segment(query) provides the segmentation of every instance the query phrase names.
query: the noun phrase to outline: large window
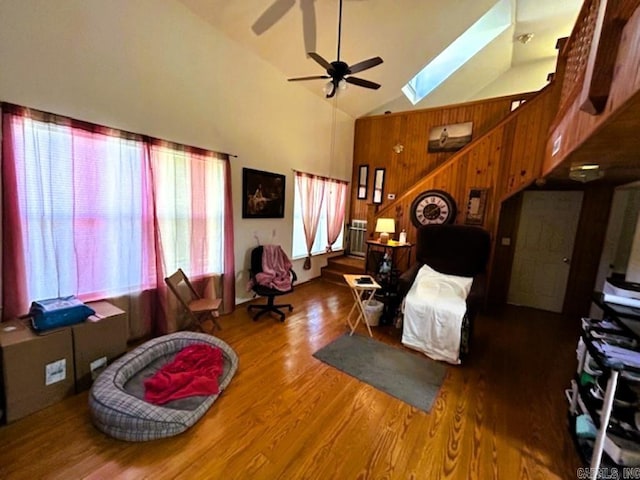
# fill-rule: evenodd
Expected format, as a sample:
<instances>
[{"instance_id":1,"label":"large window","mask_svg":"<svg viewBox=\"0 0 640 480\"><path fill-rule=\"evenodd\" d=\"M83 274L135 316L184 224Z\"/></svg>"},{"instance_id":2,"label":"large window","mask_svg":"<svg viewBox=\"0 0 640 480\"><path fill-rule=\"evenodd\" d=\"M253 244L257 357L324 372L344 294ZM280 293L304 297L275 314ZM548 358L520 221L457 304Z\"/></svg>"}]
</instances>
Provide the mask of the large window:
<instances>
[{"instance_id":1,"label":"large window","mask_svg":"<svg viewBox=\"0 0 640 480\"><path fill-rule=\"evenodd\" d=\"M16 107L11 112L3 114L3 229L6 234L3 248L4 264L4 284L15 284L15 294L4 296L5 314L12 315L24 313L31 301L76 294L84 300L106 298L156 288L165 276L182 267L191 277L223 273L225 260L225 226L228 164L224 155L181 146Z\"/></svg>"},{"instance_id":2,"label":"large window","mask_svg":"<svg viewBox=\"0 0 640 480\"><path fill-rule=\"evenodd\" d=\"M195 274L223 272L224 245L223 237L225 204L224 191L224 163L205 154L185 151L163 145L155 145L150 149L156 189L161 194L156 196L155 205L158 221L159 232L163 247L163 259L166 272L172 272L180 268Z\"/></svg>"},{"instance_id":3,"label":"large window","mask_svg":"<svg viewBox=\"0 0 640 480\"><path fill-rule=\"evenodd\" d=\"M336 205L332 200L332 196L336 194L336 188L346 188L345 182L338 182L332 179L326 179L319 177L315 177L325 183L325 187L315 239L311 251L312 255L327 253L328 241L329 217L328 212L332 205ZM295 185L293 223L293 241L292 254L293 258L302 258L307 256L307 249L305 233L303 221L303 207L298 184L296 181ZM336 241L331 247L333 251L343 250L344 246L344 222L341 221L342 226ZM344 216L344 204L341 212L333 212L340 213L343 220Z\"/></svg>"}]
</instances>

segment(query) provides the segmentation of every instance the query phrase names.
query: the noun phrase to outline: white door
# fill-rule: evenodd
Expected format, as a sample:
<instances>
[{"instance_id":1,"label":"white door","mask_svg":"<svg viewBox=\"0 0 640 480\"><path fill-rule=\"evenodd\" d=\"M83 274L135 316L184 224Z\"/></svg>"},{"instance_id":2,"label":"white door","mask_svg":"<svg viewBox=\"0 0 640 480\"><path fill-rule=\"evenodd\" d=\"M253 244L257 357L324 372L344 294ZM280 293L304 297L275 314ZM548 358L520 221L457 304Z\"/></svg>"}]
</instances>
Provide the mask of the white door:
<instances>
[{"instance_id":1,"label":"white door","mask_svg":"<svg viewBox=\"0 0 640 480\"><path fill-rule=\"evenodd\" d=\"M562 311L574 242L582 203L582 192L541 191L524 193L515 249L508 299L508 303L532 307L555 312Z\"/></svg>"}]
</instances>

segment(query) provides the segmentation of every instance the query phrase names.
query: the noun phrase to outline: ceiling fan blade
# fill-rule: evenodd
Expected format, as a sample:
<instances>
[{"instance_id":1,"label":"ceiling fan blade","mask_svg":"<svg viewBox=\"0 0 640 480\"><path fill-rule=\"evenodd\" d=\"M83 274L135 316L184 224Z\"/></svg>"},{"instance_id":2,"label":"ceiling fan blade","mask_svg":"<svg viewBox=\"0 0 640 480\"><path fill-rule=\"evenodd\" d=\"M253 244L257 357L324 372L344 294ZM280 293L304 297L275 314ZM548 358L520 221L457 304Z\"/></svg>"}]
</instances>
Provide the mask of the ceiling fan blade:
<instances>
[{"instance_id":1,"label":"ceiling fan blade","mask_svg":"<svg viewBox=\"0 0 640 480\"><path fill-rule=\"evenodd\" d=\"M379 89L382 85L367 80L356 77L350 77L345 77L345 81L348 83L371 89Z\"/></svg>"},{"instance_id":2,"label":"ceiling fan blade","mask_svg":"<svg viewBox=\"0 0 640 480\"><path fill-rule=\"evenodd\" d=\"M312 51L307 53L307 55L313 59L327 70L329 70L333 69L333 67L330 62L329 62L322 57L318 54Z\"/></svg>"},{"instance_id":3,"label":"ceiling fan blade","mask_svg":"<svg viewBox=\"0 0 640 480\"><path fill-rule=\"evenodd\" d=\"M312 52L316 50L316 17L314 4L315 0L300 0L300 7L302 11L303 23L303 31L305 52Z\"/></svg>"},{"instance_id":4,"label":"ceiling fan blade","mask_svg":"<svg viewBox=\"0 0 640 480\"><path fill-rule=\"evenodd\" d=\"M350 73L357 73L368 69L376 66L384 62L381 57L374 57L355 64L349 67Z\"/></svg>"},{"instance_id":5,"label":"ceiling fan blade","mask_svg":"<svg viewBox=\"0 0 640 480\"><path fill-rule=\"evenodd\" d=\"M308 80L323 79L327 79L331 78L330 76L326 75L314 75L316 76L311 76L292 78L288 79L288 81L301 81Z\"/></svg>"},{"instance_id":6,"label":"ceiling fan blade","mask_svg":"<svg viewBox=\"0 0 640 480\"><path fill-rule=\"evenodd\" d=\"M273 4L264 11L251 27L253 31L256 35L260 35L270 28L272 26L290 10L295 3L295 0L274 0Z\"/></svg>"}]
</instances>

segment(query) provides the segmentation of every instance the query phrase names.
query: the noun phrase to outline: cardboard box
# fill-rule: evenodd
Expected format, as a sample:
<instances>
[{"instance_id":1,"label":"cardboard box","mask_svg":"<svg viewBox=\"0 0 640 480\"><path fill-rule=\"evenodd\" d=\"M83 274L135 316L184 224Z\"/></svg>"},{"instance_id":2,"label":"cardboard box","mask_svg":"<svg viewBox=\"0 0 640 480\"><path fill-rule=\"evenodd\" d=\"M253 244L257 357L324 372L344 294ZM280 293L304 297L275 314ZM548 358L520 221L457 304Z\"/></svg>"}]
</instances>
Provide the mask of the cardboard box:
<instances>
[{"instance_id":1,"label":"cardboard box","mask_svg":"<svg viewBox=\"0 0 640 480\"><path fill-rule=\"evenodd\" d=\"M74 393L74 370L71 328L62 328L40 336L33 331L27 321L13 320L0 324L0 340L5 419L9 423L55 403Z\"/></svg>"},{"instance_id":2,"label":"cardboard box","mask_svg":"<svg viewBox=\"0 0 640 480\"><path fill-rule=\"evenodd\" d=\"M116 358L126 352L129 329L128 315L124 311L105 301L87 303L96 313L84 322L72 326L76 392L80 392L89 388L101 371Z\"/></svg>"}]
</instances>

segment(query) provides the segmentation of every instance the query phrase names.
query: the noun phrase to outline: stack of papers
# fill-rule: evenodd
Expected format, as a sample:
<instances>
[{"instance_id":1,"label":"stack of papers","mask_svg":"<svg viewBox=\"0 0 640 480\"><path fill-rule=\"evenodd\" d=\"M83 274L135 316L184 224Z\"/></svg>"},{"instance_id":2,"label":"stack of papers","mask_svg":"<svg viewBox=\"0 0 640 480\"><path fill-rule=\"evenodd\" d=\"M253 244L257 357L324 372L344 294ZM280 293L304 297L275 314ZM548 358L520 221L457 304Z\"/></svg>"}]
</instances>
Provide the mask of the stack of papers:
<instances>
[{"instance_id":1,"label":"stack of papers","mask_svg":"<svg viewBox=\"0 0 640 480\"><path fill-rule=\"evenodd\" d=\"M598 341L594 343L595 347L609 360L613 362L618 362L631 367L640 368L640 352L617 346L608 344L606 342Z\"/></svg>"}]
</instances>

